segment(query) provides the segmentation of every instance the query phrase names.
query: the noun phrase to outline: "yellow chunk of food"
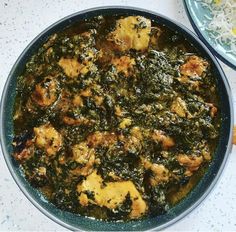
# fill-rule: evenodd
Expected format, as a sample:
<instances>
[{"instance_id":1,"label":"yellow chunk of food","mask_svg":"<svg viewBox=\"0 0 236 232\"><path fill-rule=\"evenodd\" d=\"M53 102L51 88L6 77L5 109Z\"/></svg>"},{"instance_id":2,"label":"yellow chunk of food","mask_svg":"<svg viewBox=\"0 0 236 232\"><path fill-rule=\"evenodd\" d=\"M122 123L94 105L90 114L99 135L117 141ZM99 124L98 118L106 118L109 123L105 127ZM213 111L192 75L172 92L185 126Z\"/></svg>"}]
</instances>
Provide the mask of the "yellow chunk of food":
<instances>
[{"instance_id":1,"label":"yellow chunk of food","mask_svg":"<svg viewBox=\"0 0 236 232\"><path fill-rule=\"evenodd\" d=\"M54 77L49 76L47 77L45 77L43 81L36 85L35 88L34 92L32 94L32 100L40 106L45 107L52 105L57 99L57 86L58 88L57 82Z\"/></svg>"},{"instance_id":2,"label":"yellow chunk of food","mask_svg":"<svg viewBox=\"0 0 236 232\"><path fill-rule=\"evenodd\" d=\"M140 151L142 147L142 141L138 138L135 136L129 136L128 138L124 139L124 147L125 151L136 152Z\"/></svg>"},{"instance_id":3,"label":"yellow chunk of food","mask_svg":"<svg viewBox=\"0 0 236 232\"><path fill-rule=\"evenodd\" d=\"M56 39L57 39L58 35L56 34L54 34L50 36L48 40L43 46L44 48L48 48L54 44Z\"/></svg>"},{"instance_id":4,"label":"yellow chunk of food","mask_svg":"<svg viewBox=\"0 0 236 232\"><path fill-rule=\"evenodd\" d=\"M117 136L115 133L108 132L104 132L96 131L96 132L88 136L87 139L88 145L94 147L100 146L109 147L111 145L112 145L117 142L118 137Z\"/></svg>"},{"instance_id":5,"label":"yellow chunk of food","mask_svg":"<svg viewBox=\"0 0 236 232\"><path fill-rule=\"evenodd\" d=\"M119 125L120 128L123 129L124 129L132 124L132 120L129 118L124 118Z\"/></svg>"},{"instance_id":6,"label":"yellow chunk of food","mask_svg":"<svg viewBox=\"0 0 236 232\"><path fill-rule=\"evenodd\" d=\"M83 100L80 95L75 95L73 99L73 103L75 106L79 106L82 107L83 105Z\"/></svg>"},{"instance_id":7,"label":"yellow chunk of food","mask_svg":"<svg viewBox=\"0 0 236 232\"><path fill-rule=\"evenodd\" d=\"M94 96L94 99L96 106L101 106L104 100L104 97L102 96Z\"/></svg>"},{"instance_id":8,"label":"yellow chunk of food","mask_svg":"<svg viewBox=\"0 0 236 232\"><path fill-rule=\"evenodd\" d=\"M177 97L176 100L175 99L171 106L171 111L175 113L179 116L182 117L186 117L188 112L186 102L179 97Z\"/></svg>"},{"instance_id":9,"label":"yellow chunk of food","mask_svg":"<svg viewBox=\"0 0 236 232\"><path fill-rule=\"evenodd\" d=\"M82 206L88 206L89 200L86 194L85 193L81 193L79 197L79 201Z\"/></svg>"},{"instance_id":10,"label":"yellow chunk of food","mask_svg":"<svg viewBox=\"0 0 236 232\"><path fill-rule=\"evenodd\" d=\"M206 104L210 107L210 115L213 119L216 115L218 110L216 106L213 105L215 104L209 103Z\"/></svg>"},{"instance_id":11,"label":"yellow chunk of food","mask_svg":"<svg viewBox=\"0 0 236 232\"><path fill-rule=\"evenodd\" d=\"M142 149L143 143L143 138L146 137L146 133L143 129L143 131L141 131L140 127L136 126L134 127L132 127L130 131L130 136L122 138L123 137L119 137L122 142L124 143L124 147L125 151L134 152L138 152Z\"/></svg>"},{"instance_id":12,"label":"yellow chunk of food","mask_svg":"<svg viewBox=\"0 0 236 232\"><path fill-rule=\"evenodd\" d=\"M152 174L151 178L150 179L150 184L153 186L155 186L163 182L168 182L170 177L170 175L169 171L164 165L160 164L152 163L146 159L145 158L141 158L142 164L143 164L145 169L147 170L151 170Z\"/></svg>"},{"instance_id":13,"label":"yellow chunk of food","mask_svg":"<svg viewBox=\"0 0 236 232\"><path fill-rule=\"evenodd\" d=\"M177 157L177 159L180 164L181 165L187 168L187 172L186 170L185 175L190 176L192 175L194 171L198 170L198 169L202 163L203 161L203 157L201 156L189 156L185 154L179 154Z\"/></svg>"},{"instance_id":14,"label":"yellow chunk of food","mask_svg":"<svg viewBox=\"0 0 236 232\"><path fill-rule=\"evenodd\" d=\"M204 145L206 146L202 149L202 152L201 152L204 159L208 161L212 160L211 159L211 155L210 150L208 145Z\"/></svg>"},{"instance_id":15,"label":"yellow chunk of food","mask_svg":"<svg viewBox=\"0 0 236 232\"><path fill-rule=\"evenodd\" d=\"M115 107L115 115L119 117L122 117L123 116L123 112L120 106L118 105L116 106Z\"/></svg>"},{"instance_id":16,"label":"yellow chunk of food","mask_svg":"<svg viewBox=\"0 0 236 232\"><path fill-rule=\"evenodd\" d=\"M91 120L90 120L82 116L82 117L77 118L73 118L68 116L64 116L63 118L63 122L68 125L90 125L95 121Z\"/></svg>"},{"instance_id":17,"label":"yellow chunk of food","mask_svg":"<svg viewBox=\"0 0 236 232\"><path fill-rule=\"evenodd\" d=\"M163 149L165 150L169 148L174 146L175 144L174 140L169 136L164 134L166 133L162 132L164 131L158 130L154 130L153 134L152 135L152 139L158 142L161 142L162 144Z\"/></svg>"},{"instance_id":18,"label":"yellow chunk of food","mask_svg":"<svg viewBox=\"0 0 236 232\"><path fill-rule=\"evenodd\" d=\"M123 179L114 173L116 172L110 171L108 174L108 176L112 178L112 179L116 181L120 181Z\"/></svg>"},{"instance_id":19,"label":"yellow chunk of food","mask_svg":"<svg viewBox=\"0 0 236 232\"><path fill-rule=\"evenodd\" d=\"M83 75L87 74L90 70L94 69L94 64L91 62L86 62L86 64L80 63L75 59L73 58L66 58L62 57L59 61L58 64L63 70L66 75L71 78L75 78L79 76L79 74L83 74Z\"/></svg>"},{"instance_id":20,"label":"yellow chunk of food","mask_svg":"<svg viewBox=\"0 0 236 232\"><path fill-rule=\"evenodd\" d=\"M207 62L201 58L197 56L190 56L187 60L187 62L181 66L180 67L180 71L182 75L191 76L201 76L206 70L208 66L208 62Z\"/></svg>"},{"instance_id":21,"label":"yellow chunk of food","mask_svg":"<svg viewBox=\"0 0 236 232\"><path fill-rule=\"evenodd\" d=\"M79 144L77 144L73 146L72 150L73 156L73 160L82 165L71 171L71 173L78 176L83 175L81 176L86 176L92 173L94 164L95 162L95 152L93 148L89 148L87 144L88 143L82 142Z\"/></svg>"},{"instance_id":22,"label":"yellow chunk of food","mask_svg":"<svg viewBox=\"0 0 236 232\"><path fill-rule=\"evenodd\" d=\"M142 198L141 194L138 191L132 181L106 182L104 186L102 176L98 175L96 171L94 171L80 184L77 185L77 190L80 195L79 200L81 205L87 206L88 203L95 204L101 207L106 207L110 209L115 209L124 202L125 198L129 194L132 201L130 217L133 218L138 218L146 213L147 207L146 202ZM84 195L86 195L86 191L94 192L94 199L89 199L87 195L88 201Z\"/></svg>"},{"instance_id":23,"label":"yellow chunk of food","mask_svg":"<svg viewBox=\"0 0 236 232\"><path fill-rule=\"evenodd\" d=\"M84 97L88 97L92 96L92 92L90 88L87 88L83 90L80 92L80 95Z\"/></svg>"},{"instance_id":24,"label":"yellow chunk of food","mask_svg":"<svg viewBox=\"0 0 236 232\"><path fill-rule=\"evenodd\" d=\"M118 58L113 58L111 62L116 68L117 72L119 73L123 73L126 77L130 76L133 72L133 67L135 64L135 59L128 56L122 56Z\"/></svg>"},{"instance_id":25,"label":"yellow chunk of food","mask_svg":"<svg viewBox=\"0 0 236 232\"><path fill-rule=\"evenodd\" d=\"M79 76L81 70L82 70L83 67L84 69L84 65L80 64L76 59L67 59L62 57L59 61L58 63L63 69L65 74L69 77L73 78L78 77L78 74Z\"/></svg>"},{"instance_id":26,"label":"yellow chunk of food","mask_svg":"<svg viewBox=\"0 0 236 232\"><path fill-rule=\"evenodd\" d=\"M195 90L199 91L200 89L201 82L197 80L192 80L187 76L182 76L178 78L177 78L179 82L188 86L189 90Z\"/></svg>"},{"instance_id":27,"label":"yellow chunk of food","mask_svg":"<svg viewBox=\"0 0 236 232\"><path fill-rule=\"evenodd\" d=\"M46 125L42 125L39 127L34 127L35 138L35 142L36 146L45 150L48 155L48 156L52 156L56 154L58 152L62 145L62 137L58 131L57 133L57 130L49 124L44 124Z\"/></svg>"},{"instance_id":28,"label":"yellow chunk of food","mask_svg":"<svg viewBox=\"0 0 236 232\"><path fill-rule=\"evenodd\" d=\"M143 134L140 128L141 127L136 126L134 127L130 130L131 135L135 137L140 140L144 139L143 138Z\"/></svg>"},{"instance_id":29,"label":"yellow chunk of food","mask_svg":"<svg viewBox=\"0 0 236 232\"><path fill-rule=\"evenodd\" d=\"M167 182L169 179L169 171L164 165L160 164L152 164L151 168L149 169L152 171L153 177L151 177L150 182L150 183L152 186L156 186L158 184L162 182Z\"/></svg>"},{"instance_id":30,"label":"yellow chunk of food","mask_svg":"<svg viewBox=\"0 0 236 232\"><path fill-rule=\"evenodd\" d=\"M116 26L115 30L111 32L108 36L108 40L113 42L114 44L114 48L120 51L126 51L131 49L140 50L146 50L148 47L150 38L151 26L151 21L141 16L130 16L125 18L116 21Z\"/></svg>"},{"instance_id":31,"label":"yellow chunk of food","mask_svg":"<svg viewBox=\"0 0 236 232\"><path fill-rule=\"evenodd\" d=\"M87 164L88 161L91 156L94 155L94 150L93 148L89 148L87 144L88 143L82 142L79 144L77 144L73 146L72 151L73 155L73 159L77 162L83 165Z\"/></svg>"},{"instance_id":32,"label":"yellow chunk of food","mask_svg":"<svg viewBox=\"0 0 236 232\"><path fill-rule=\"evenodd\" d=\"M43 175L46 176L46 168L44 167L39 167L38 170L39 175Z\"/></svg>"}]
</instances>

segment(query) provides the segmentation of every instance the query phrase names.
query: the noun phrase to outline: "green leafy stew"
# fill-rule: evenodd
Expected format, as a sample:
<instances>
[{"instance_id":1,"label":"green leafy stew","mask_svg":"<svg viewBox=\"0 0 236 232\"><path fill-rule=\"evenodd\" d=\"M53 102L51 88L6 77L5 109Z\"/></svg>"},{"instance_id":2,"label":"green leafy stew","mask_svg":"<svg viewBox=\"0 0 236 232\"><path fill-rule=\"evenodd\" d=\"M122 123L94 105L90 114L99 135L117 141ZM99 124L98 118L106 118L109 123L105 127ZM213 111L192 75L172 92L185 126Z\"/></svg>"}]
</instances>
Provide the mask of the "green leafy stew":
<instances>
[{"instance_id":1,"label":"green leafy stew","mask_svg":"<svg viewBox=\"0 0 236 232\"><path fill-rule=\"evenodd\" d=\"M28 61L22 74L18 79L17 94L14 113L14 155L30 184L40 190L45 197L57 207L63 210L78 214L106 220L129 220L163 214L188 194L201 178L211 161L218 139L220 120L216 86L210 63L180 34L141 16L101 16L78 22L51 36Z\"/></svg>"}]
</instances>

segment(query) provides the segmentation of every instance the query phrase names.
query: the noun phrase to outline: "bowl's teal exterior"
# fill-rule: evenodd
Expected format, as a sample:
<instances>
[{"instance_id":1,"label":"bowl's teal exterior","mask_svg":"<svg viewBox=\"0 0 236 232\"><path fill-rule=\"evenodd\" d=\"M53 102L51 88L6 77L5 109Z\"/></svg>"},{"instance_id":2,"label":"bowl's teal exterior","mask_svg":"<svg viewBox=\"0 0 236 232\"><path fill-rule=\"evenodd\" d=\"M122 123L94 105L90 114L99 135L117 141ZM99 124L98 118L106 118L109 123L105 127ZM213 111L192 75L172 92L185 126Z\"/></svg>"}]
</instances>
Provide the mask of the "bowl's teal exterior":
<instances>
[{"instance_id":1,"label":"bowl's teal exterior","mask_svg":"<svg viewBox=\"0 0 236 232\"><path fill-rule=\"evenodd\" d=\"M165 17L152 12L148 12L142 9L123 7L105 7L101 8L92 9L76 13L63 19L49 27L33 40L20 56L14 65L10 73L5 86L1 100L0 119L0 127L1 143L4 156L9 169L13 177L20 188L31 202L43 213L56 222L72 230L109 231L133 231L156 229L162 229L177 221L186 215L202 201L208 194L215 184L224 167L232 146L233 111L230 88L225 76L221 68L215 58L204 45L196 36L183 26ZM13 126L13 109L17 79L22 72L27 61L32 54L44 43L48 36L60 30L74 22L83 19L95 16L101 14L135 14L142 15L167 26L185 35L199 50L204 56L211 60L220 95L220 99L221 115L223 120L221 130L220 140L212 162L207 172L191 193L183 200L164 215L159 216L136 221L126 222L108 222L96 220L77 215L60 210L50 203L35 189L28 184L18 165L11 156L12 152Z\"/></svg>"}]
</instances>

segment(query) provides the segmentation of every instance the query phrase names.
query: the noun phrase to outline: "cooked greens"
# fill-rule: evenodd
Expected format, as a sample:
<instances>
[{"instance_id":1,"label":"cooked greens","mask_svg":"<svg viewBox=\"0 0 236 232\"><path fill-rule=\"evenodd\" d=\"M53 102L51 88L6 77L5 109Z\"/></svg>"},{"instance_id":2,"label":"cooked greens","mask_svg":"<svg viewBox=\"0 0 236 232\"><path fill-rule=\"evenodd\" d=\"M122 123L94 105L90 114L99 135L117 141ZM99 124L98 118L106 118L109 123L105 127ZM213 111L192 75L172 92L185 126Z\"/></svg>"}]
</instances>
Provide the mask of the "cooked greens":
<instances>
[{"instance_id":1,"label":"cooked greens","mask_svg":"<svg viewBox=\"0 0 236 232\"><path fill-rule=\"evenodd\" d=\"M105 220L125 220L136 219L149 215L158 215L162 214L184 197L196 184L211 160L218 138L220 120L216 86L210 63L181 35L164 26L140 16L100 16L77 23L50 37L29 60L22 75L18 78L17 95L15 103L14 125L15 133L14 146L15 150L13 155L20 165L30 183L41 191L47 199L60 209Z\"/></svg>"}]
</instances>

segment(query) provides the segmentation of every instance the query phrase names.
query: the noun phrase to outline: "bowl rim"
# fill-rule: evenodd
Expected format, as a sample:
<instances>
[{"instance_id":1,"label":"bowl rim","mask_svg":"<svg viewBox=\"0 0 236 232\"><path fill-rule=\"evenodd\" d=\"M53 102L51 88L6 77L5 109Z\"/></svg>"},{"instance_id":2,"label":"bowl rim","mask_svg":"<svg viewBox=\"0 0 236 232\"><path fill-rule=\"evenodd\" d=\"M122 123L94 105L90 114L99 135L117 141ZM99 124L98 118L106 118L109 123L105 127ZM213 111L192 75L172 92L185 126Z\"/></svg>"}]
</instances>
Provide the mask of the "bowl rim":
<instances>
[{"instance_id":1,"label":"bowl rim","mask_svg":"<svg viewBox=\"0 0 236 232\"><path fill-rule=\"evenodd\" d=\"M225 154L225 156L216 175L214 177L210 184L206 189L203 195L198 199L188 208L171 220L163 224L158 226L154 226L150 231L158 229L163 229L172 225L183 218L190 213L207 197L217 182L222 173L232 148L233 120L234 118L233 111L232 94L229 83L225 75L223 70L218 61L205 44L189 29L185 26L178 22L168 17L157 12L137 7L125 6L120 5L116 6L106 6L89 8L84 10L79 11L64 17L57 21L53 23L36 36L25 48L15 62L10 71L4 86L1 98L0 107L0 128L0 142L4 158L11 175L16 183L20 189L31 203L42 213L50 219L55 222L64 227L73 231L81 230L61 220L52 214L37 202L33 198L28 191L22 185L18 175L15 174L14 169L10 162L10 155L7 150L6 145L6 139L3 135L5 126L3 122L4 116L4 106L6 105L7 101L6 97L13 74L14 71L19 64L22 59L27 53L34 43L38 40L51 29L59 24L76 16L87 13L92 12L107 10L128 10L146 13L155 16L157 16L173 24L182 30L196 41L208 55L218 71L223 82L228 96L230 113L230 128L229 137Z\"/></svg>"}]
</instances>

